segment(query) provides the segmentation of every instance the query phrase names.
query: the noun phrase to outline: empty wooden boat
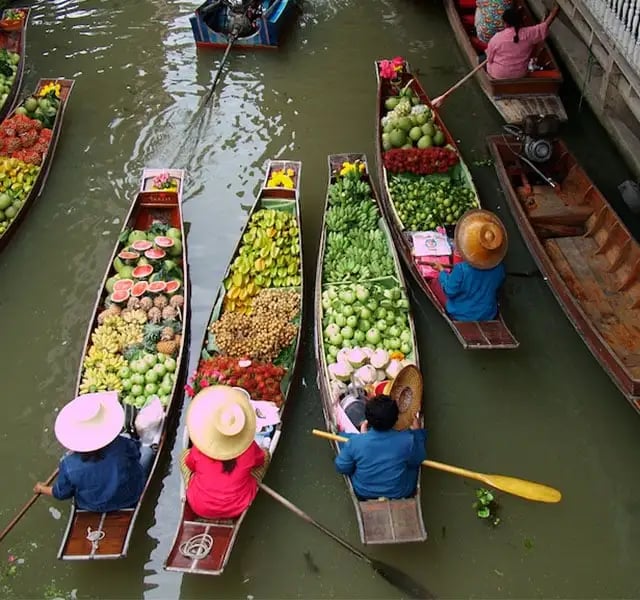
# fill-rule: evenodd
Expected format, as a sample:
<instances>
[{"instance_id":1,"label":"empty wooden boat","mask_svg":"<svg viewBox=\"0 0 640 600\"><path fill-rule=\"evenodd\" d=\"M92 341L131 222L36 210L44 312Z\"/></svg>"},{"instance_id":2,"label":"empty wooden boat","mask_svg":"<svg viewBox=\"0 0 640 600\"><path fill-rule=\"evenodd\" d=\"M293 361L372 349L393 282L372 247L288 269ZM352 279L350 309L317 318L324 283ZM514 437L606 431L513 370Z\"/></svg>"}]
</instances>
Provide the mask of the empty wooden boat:
<instances>
[{"instance_id":1,"label":"empty wooden boat","mask_svg":"<svg viewBox=\"0 0 640 600\"><path fill-rule=\"evenodd\" d=\"M258 194L215 299L202 344L199 364L188 389L190 395L196 392L204 377L208 385L223 384L244 388L256 401L276 402L280 416L290 398L290 385L300 348L300 322L303 304L302 253L299 201L301 162L272 160L267 163L265 180ZM200 517L190 508L182 482L180 519L171 549L164 565L165 570L217 576L222 573L229 559L242 522L250 507L235 519L206 519ZM291 302L295 313L293 320L284 319L295 326L293 336L274 359L262 360L246 350L239 354L227 353L213 330L235 313L245 314L250 305L255 316L261 294L271 295L279 303ZM276 396L255 390L249 381L254 369L266 369L280 380ZM282 422L256 433L257 441L273 456L282 431ZM252 253L255 247L259 247L262 257L255 258ZM185 448L189 447L189 437L185 428L184 436ZM272 321L282 321L274 312L270 317ZM221 380L219 370L229 374ZM226 364L223 370L220 360Z\"/></svg>"},{"instance_id":2,"label":"empty wooden boat","mask_svg":"<svg viewBox=\"0 0 640 600\"><path fill-rule=\"evenodd\" d=\"M519 157L523 154L522 142L510 135L488 137L488 142L503 190L520 231L548 284L565 313L593 354L635 409L640 412L640 247L605 198L561 140L554 140L552 157L547 163L536 163L537 171Z\"/></svg>"},{"instance_id":3,"label":"empty wooden boat","mask_svg":"<svg viewBox=\"0 0 640 600\"><path fill-rule=\"evenodd\" d=\"M126 413L125 431L131 431L138 409L157 394L166 410L161 435L156 441L158 449L146 484L139 500L134 507L107 513L98 513L79 509L73 505L57 558L69 560L116 559L126 556L134 526L152 478L172 420L172 410L182 397L187 349L186 339L189 329L189 288L182 209L184 171L173 169L144 169L141 186L130 209L101 285L86 339L77 381L77 394L117 388ZM130 330L127 342L121 340L118 351L112 355L122 364L117 371L110 370L110 385L105 384L97 370L90 371L89 358L95 363L100 350L98 328L108 326L110 316L131 324L127 312L140 327L135 336ZM145 370L135 361L146 360L146 356L154 356L153 364L163 363L164 380L156 385L146 373L152 369L148 365ZM146 382L143 389L133 376L142 375ZM155 253L134 268L132 267L153 249ZM123 377L122 367L134 372L129 377ZM173 337L164 334L164 327L174 330ZM156 315L150 314L155 307ZM120 324L113 321L114 328Z\"/></svg>"},{"instance_id":4,"label":"empty wooden boat","mask_svg":"<svg viewBox=\"0 0 640 600\"><path fill-rule=\"evenodd\" d=\"M495 79L489 76L485 68L476 71L476 76L482 90L508 124L520 124L527 115L555 115L562 121L567 121L567 115L559 95L559 89L563 80L561 71L547 43L540 45L539 50L534 57L537 66L536 70L530 71L528 76L515 79ZM480 55L484 53L486 46L475 36L474 17L476 0L444 0L444 6L456 39L470 67L475 67L481 62ZM521 12L525 26L536 24L536 20L529 9L525 0L516 0L517 7Z\"/></svg>"}]
</instances>

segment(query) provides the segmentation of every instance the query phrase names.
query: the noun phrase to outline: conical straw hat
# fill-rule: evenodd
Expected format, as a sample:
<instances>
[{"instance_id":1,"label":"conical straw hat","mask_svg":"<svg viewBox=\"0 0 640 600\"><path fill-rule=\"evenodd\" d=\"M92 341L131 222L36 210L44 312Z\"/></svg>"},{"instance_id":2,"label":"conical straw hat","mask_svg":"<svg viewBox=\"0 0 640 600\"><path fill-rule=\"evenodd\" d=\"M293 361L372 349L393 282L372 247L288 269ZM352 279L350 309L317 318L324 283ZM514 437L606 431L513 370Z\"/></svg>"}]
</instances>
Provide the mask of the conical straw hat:
<instances>
[{"instance_id":1,"label":"conical straw hat","mask_svg":"<svg viewBox=\"0 0 640 600\"><path fill-rule=\"evenodd\" d=\"M483 270L490 269L498 265L503 259L507 252L508 240L506 231L501 221L495 214L485 210L474 209L466 212L459 221L455 230L455 241L456 249L465 261L474 267Z\"/></svg>"},{"instance_id":2,"label":"conical straw hat","mask_svg":"<svg viewBox=\"0 0 640 600\"><path fill-rule=\"evenodd\" d=\"M399 413L394 429L399 430L404 430L410 427L416 414L421 411L423 388L423 383L421 374L418 368L414 365L406 365L398 374L391 384L389 395L398 405Z\"/></svg>"}]
</instances>

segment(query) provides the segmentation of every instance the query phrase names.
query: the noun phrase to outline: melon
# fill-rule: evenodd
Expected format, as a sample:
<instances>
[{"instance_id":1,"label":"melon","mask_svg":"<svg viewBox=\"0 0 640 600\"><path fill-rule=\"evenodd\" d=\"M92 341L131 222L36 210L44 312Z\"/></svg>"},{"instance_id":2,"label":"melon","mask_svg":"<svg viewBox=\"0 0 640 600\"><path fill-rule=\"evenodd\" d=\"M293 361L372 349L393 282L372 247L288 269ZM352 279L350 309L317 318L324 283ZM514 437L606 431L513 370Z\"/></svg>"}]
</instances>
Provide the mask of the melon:
<instances>
[{"instance_id":1,"label":"melon","mask_svg":"<svg viewBox=\"0 0 640 600\"><path fill-rule=\"evenodd\" d=\"M143 295L147 291L148 285L146 281L141 281L134 284L130 291L132 297L139 297Z\"/></svg>"},{"instance_id":2,"label":"melon","mask_svg":"<svg viewBox=\"0 0 640 600\"><path fill-rule=\"evenodd\" d=\"M127 301L130 295L130 290L118 290L120 291L115 291L111 294L110 299L112 303L119 304L123 303Z\"/></svg>"},{"instance_id":3,"label":"melon","mask_svg":"<svg viewBox=\"0 0 640 600\"><path fill-rule=\"evenodd\" d=\"M157 247L163 249L168 248L174 245L174 241L171 237L163 236L157 236L154 238L154 242Z\"/></svg>"},{"instance_id":4,"label":"melon","mask_svg":"<svg viewBox=\"0 0 640 600\"><path fill-rule=\"evenodd\" d=\"M113 262L113 266L115 270L119 273L122 269L124 265L123 261L118 257L116 257Z\"/></svg>"},{"instance_id":5,"label":"melon","mask_svg":"<svg viewBox=\"0 0 640 600\"><path fill-rule=\"evenodd\" d=\"M133 249L140 252L143 252L152 248L153 244L149 241L145 239L141 240L138 240L133 243L132 246Z\"/></svg>"},{"instance_id":6,"label":"melon","mask_svg":"<svg viewBox=\"0 0 640 600\"><path fill-rule=\"evenodd\" d=\"M133 275L132 275L134 268L133 266L126 265L121 268L118 274L119 274L120 279L131 279Z\"/></svg>"},{"instance_id":7,"label":"melon","mask_svg":"<svg viewBox=\"0 0 640 600\"><path fill-rule=\"evenodd\" d=\"M175 293L180 289L182 284L179 280L175 279L166 283L165 289L165 293L170 294L170 295Z\"/></svg>"},{"instance_id":8,"label":"melon","mask_svg":"<svg viewBox=\"0 0 640 600\"><path fill-rule=\"evenodd\" d=\"M180 256L182 253L182 242L178 239L174 239L174 243L171 247L167 249L167 253L172 256Z\"/></svg>"},{"instance_id":9,"label":"melon","mask_svg":"<svg viewBox=\"0 0 640 600\"><path fill-rule=\"evenodd\" d=\"M146 240L146 234L144 231L138 230L133 230L129 235L127 240L129 244L133 245L136 241L142 240Z\"/></svg>"},{"instance_id":10,"label":"melon","mask_svg":"<svg viewBox=\"0 0 640 600\"><path fill-rule=\"evenodd\" d=\"M132 279L118 279L113 286L113 291L123 291L130 290L134 283Z\"/></svg>"},{"instance_id":11,"label":"melon","mask_svg":"<svg viewBox=\"0 0 640 600\"><path fill-rule=\"evenodd\" d=\"M133 278L138 279L143 279L149 276L153 271L153 267L150 265L141 265L132 270L132 274Z\"/></svg>"},{"instance_id":12,"label":"melon","mask_svg":"<svg viewBox=\"0 0 640 600\"><path fill-rule=\"evenodd\" d=\"M157 248L153 248L145 251L144 255L148 259L154 261L162 260L166 256L166 252L164 250Z\"/></svg>"},{"instance_id":13,"label":"melon","mask_svg":"<svg viewBox=\"0 0 640 600\"><path fill-rule=\"evenodd\" d=\"M140 256L138 252L129 251L127 250L123 250L118 254L118 258L122 260L125 264L127 263L131 263L137 260Z\"/></svg>"},{"instance_id":14,"label":"melon","mask_svg":"<svg viewBox=\"0 0 640 600\"><path fill-rule=\"evenodd\" d=\"M112 293L115 289L115 285L119 279L119 275L116 275L111 277L106 281L105 285L105 289L106 289L108 293Z\"/></svg>"},{"instance_id":15,"label":"melon","mask_svg":"<svg viewBox=\"0 0 640 600\"><path fill-rule=\"evenodd\" d=\"M147 290L148 292L156 294L164 292L167 286L167 283L163 281L156 281L152 283L151 283L147 286Z\"/></svg>"},{"instance_id":16,"label":"melon","mask_svg":"<svg viewBox=\"0 0 640 600\"><path fill-rule=\"evenodd\" d=\"M182 234L180 229L171 227L173 228L169 228L166 232L166 235L174 240L181 240L182 238Z\"/></svg>"}]
</instances>

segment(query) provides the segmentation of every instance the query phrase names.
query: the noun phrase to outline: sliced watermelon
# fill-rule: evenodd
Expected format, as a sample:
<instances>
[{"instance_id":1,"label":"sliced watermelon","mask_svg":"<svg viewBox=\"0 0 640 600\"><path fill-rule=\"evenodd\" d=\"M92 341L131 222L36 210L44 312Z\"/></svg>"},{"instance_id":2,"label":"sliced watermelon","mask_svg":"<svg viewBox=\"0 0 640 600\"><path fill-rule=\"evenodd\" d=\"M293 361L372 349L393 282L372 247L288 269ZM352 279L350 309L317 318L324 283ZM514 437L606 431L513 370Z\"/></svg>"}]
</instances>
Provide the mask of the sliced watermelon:
<instances>
[{"instance_id":1,"label":"sliced watermelon","mask_svg":"<svg viewBox=\"0 0 640 600\"><path fill-rule=\"evenodd\" d=\"M128 263L136 261L140 256L141 255L137 252L130 251L126 250L122 250L118 255L118 259L119 258L126 263Z\"/></svg>"},{"instance_id":2,"label":"sliced watermelon","mask_svg":"<svg viewBox=\"0 0 640 600\"><path fill-rule=\"evenodd\" d=\"M148 292L156 294L164 292L167 286L167 283L163 281L156 281L151 283L150 283L147 288Z\"/></svg>"},{"instance_id":3,"label":"sliced watermelon","mask_svg":"<svg viewBox=\"0 0 640 600\"><path fill-rule=\"evenodd\" d=\"M135 297L139 297L143 295L147 290L148 286L147 282L143 281L140 281L135 284L131 289L131 296Z\"/></svg>"},{"instance_id":4,"label":"sliced watermelon","mask_svg":"<svg viewBox=\"0 0 640 600\"><path fill-rule=\"evenodd\" d=\"M153 249L146 250L144 254L147 259L156 261L161 260L166 256L166 252L164 250L156 248L151 248Z\"/></svg>"},{"instance_id":5,"label":"sliced watermelon","mask_svg":"<svg viewBox=\"0 0 640 600\"><path fill-rule=\"evenodd\" d=\"M127 288L127 290L121 290L115 291L111 294L110 298L112 303L119 304L126 302L130 296L130 292Z\"/></svg>"},{"instance_id":6,"label":"sliced watermelon","mask_svg":"<svg viewBox=\"0 0 640 600\"><path fill-rule=\"evenodd\" d=\"M132 279L123 279L116 281L113 287L113 291L126 291L131 289L134 284Z\"/></svg>"},{"instance_id":7,"label":"sliced watermelon","mask_svg":"<svg viewBox=\"0 0 640 600\"><path fill-rule=\"evenodd\" d=\"M144 279L153 273L153 267L150 265L141 265L132 270L132 274L133 278L138 279Z\"/></svg>"},{"instance_id":8,"label":"sliced watermelon","mask_svg":"<svg viewBox=\"0 0 640 600\"><path fill-rule=\"evenodd\" d=\"M180 280L175 279L166 283L165 292L165 293L169 294L173 294L175 293L181 288L182 284Z\"/></svg>"},{"instance_id":9,"label":"sliced watermelon","mask_svg":"<svg viewBox=\"0 0 640 600\"><path fill-rule=\"evenodd\" d=\"M165 236L157 236L154 238L154 242L157 247L163 249L172 247L174 245L174 241L172 238Z\"/></svg>"},{"instance_id":10,"label":"sliced watermelon","mask_svg":"<svg viewBox=\"0 0 640 600\"><path fill-rule=\"evenodd\" d=\"M153 243L147 240L138 240L134 242L133 242L132 246L136 251L143 252L153 247Z\"/></svg>"}]
</instances>

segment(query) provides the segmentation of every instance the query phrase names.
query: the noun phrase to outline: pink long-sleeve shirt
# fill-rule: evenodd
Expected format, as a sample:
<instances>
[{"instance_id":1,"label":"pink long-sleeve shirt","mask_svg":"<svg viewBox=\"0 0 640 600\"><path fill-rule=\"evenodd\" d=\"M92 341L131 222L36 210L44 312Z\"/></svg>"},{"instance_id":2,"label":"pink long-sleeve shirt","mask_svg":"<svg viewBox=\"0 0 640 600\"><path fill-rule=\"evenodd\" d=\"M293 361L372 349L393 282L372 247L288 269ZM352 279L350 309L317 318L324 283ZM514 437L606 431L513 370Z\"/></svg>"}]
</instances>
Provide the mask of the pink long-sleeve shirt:
<instances>
[{"instance_id":1,"label":"pink long-sleeve shirt","mask_svg":"<svg viewBox=\"0 0 640 600\"><path fill-rule=\"evenodd\" d=\"M544 22L533 26L520 28L518 33L519 42L514 42L515 28L509 27L495 34L489 41L486 53L487 57L487 72L492 78L499 79L521 78L526 76L528 72L528 63L534 46L546 38L548 31L548 26Z\"/></svg>"}]
</instances>

